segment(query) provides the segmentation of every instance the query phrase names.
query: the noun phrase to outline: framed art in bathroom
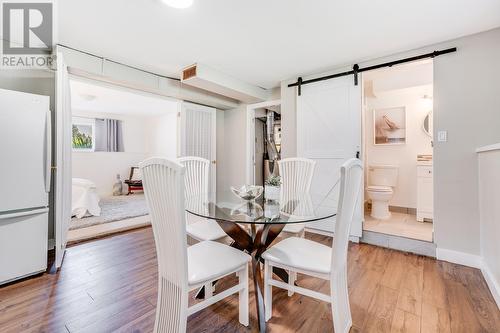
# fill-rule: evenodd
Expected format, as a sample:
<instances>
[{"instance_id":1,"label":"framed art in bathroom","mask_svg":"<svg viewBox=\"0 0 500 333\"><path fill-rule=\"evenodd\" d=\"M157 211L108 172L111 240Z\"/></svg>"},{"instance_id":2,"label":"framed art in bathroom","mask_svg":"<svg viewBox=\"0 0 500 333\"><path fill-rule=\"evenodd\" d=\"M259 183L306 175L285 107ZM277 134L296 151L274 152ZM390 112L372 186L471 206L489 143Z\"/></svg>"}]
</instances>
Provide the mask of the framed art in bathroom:
<instances>
[{"instance_id":1,"label":"framed art in bathroom","mask_svg":"<svg viewBox=\"0 0 500 333\"><path fill-rule=\"evenodd\" d=\"M405 107L394 107L396 108L375 109L373 112L374 145L401 145L406 143L406 111Z\"/></svg>"}]
</instances>

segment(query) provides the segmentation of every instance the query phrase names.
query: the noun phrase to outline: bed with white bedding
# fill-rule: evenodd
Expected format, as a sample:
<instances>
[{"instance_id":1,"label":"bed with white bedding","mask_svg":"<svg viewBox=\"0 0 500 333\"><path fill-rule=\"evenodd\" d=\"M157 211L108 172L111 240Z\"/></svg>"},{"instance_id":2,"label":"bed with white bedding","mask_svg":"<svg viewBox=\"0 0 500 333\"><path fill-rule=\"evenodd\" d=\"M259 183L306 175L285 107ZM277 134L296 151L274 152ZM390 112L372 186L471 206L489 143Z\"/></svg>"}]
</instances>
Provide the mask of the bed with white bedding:
<instances>
[{"instance_id":1,"label":"bed with white bedding","mask_svg":"<svg viewBox=\"0 0 500 333\"><path fill-rule=\"evenodd\" d=\"M96 191L96 185L91 181L86 179L78 178L72 178L72 216L80 219L86 216L100 216L101 212L101 209L99 205L100 198Z\"/></svg>"}]
</instances>

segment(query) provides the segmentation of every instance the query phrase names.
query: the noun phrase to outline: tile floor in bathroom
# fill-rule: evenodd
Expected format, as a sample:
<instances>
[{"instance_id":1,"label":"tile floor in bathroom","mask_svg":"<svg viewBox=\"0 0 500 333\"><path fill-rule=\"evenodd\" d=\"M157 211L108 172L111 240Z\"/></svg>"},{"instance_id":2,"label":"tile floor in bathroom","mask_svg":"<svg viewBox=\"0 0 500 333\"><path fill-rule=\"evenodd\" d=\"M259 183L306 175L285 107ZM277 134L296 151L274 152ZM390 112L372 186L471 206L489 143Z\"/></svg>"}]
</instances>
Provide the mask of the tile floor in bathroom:
<instances>
[{"instance_id":1,"label":"tile floor in bathroom","mask_svg":"<svg viewBox=\"0 0 500 333\"><path fill-rule=\"evenodd\" d=\"M432 242L433 240L433 226L431 222L418 222L415 215L412 215L403 213L391 212L391 217L387 220L379 220L371 217L369 213L365 213L365 220L363 229L369 231L387 234L405 237L420 240Z\"/></svg>"}]
</instances>

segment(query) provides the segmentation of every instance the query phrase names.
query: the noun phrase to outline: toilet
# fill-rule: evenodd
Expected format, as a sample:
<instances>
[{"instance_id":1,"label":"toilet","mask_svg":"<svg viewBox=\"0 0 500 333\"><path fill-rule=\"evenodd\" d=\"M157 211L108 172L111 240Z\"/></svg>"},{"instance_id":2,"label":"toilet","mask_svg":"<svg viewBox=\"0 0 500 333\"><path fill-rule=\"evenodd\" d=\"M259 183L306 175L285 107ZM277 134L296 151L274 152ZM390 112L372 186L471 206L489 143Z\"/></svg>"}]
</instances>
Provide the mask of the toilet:
<instances>
[{"instance_id":1,"label":"toilet","mask_svg":"<svg viewBox=\"0 0 500 333\"><path fill-rule=\"evenodd\" d=\"M389 210L389 201L393 198L394 189L397 184L399 167L394 165L370 165L368 171L368 185L366 190L368 196L371 200L372 204L371 212L370 216L376 219L385 220L390 218L391 214Z\"/></svg>"}]
</instances>

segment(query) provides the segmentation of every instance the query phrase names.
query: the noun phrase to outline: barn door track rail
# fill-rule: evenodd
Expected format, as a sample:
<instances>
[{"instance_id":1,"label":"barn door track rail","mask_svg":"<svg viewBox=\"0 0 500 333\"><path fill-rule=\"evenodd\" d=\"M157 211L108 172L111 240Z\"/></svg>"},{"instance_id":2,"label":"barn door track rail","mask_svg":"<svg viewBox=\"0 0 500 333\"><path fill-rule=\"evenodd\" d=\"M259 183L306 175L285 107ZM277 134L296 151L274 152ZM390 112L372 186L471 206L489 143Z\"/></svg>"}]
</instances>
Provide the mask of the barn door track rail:
<instances>
[{"instance_id":1,"label":"barn door track rail","mask_svg":"<svg viewBox=\"0 0 500 333\"><path fill-rule=\"evenodd\" d=\"M296 86L298 87L297 91L299 96L301 95L301 89L302 85L308 84L331 79L349 75L354 75L354 84L358 86L359 81L358 74L364 72L368 71L401 64L430 58L434 58L438 56L450 53L456 52L458 48L454 47L446 49L411 57L401 59L371 66L360 68L358 64L354 64L352 70L338 73L316 78L305 80L301 77L298 78L296 82L288 85L288 87L292 87Z\"/></svg>"}]
</instances>

